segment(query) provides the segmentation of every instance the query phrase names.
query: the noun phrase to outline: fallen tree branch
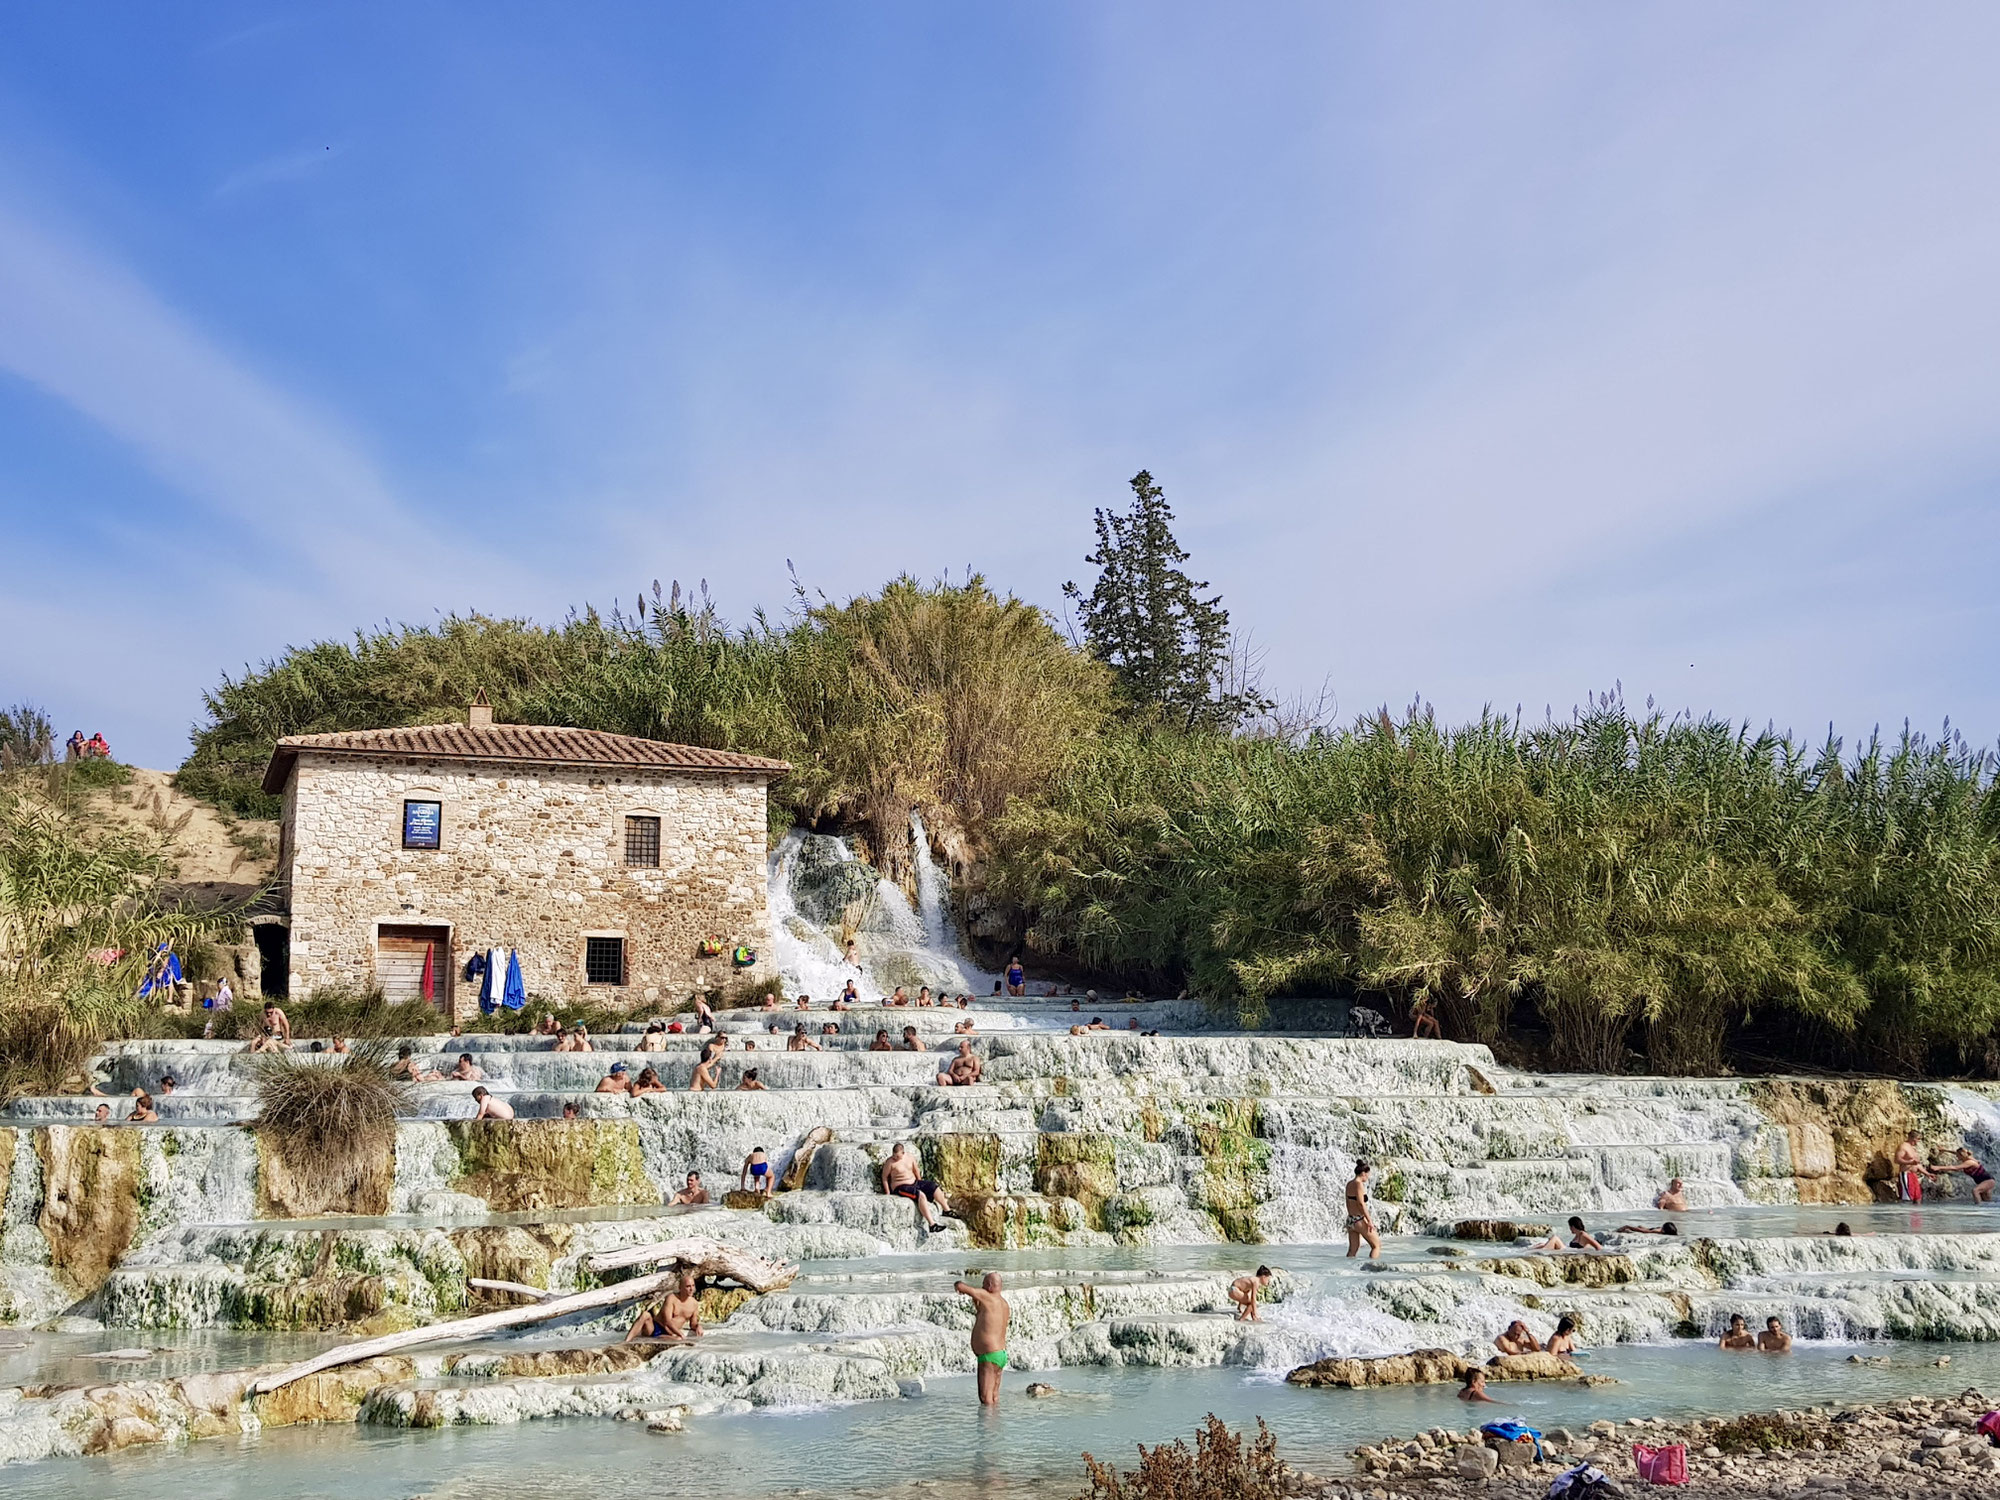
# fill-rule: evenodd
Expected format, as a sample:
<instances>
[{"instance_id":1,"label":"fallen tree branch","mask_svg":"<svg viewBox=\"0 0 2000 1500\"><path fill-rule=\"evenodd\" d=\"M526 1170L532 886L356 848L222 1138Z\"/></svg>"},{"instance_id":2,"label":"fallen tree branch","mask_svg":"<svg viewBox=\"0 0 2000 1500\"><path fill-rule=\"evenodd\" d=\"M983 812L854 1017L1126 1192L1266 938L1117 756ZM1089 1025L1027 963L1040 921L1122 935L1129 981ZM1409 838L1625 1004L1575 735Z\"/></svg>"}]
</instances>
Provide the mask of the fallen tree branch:
<instances>
[{"instance_id":1,"label":"fallen tree branch","mask_svg":"<svg viewBox=\"0 0 2000 1500\"><path fill-rule=\"evenodd\" d=\"M264 1394L321 1371L382 1356L424 1344L462 1340L518 1326L641 1299L672 1284L682 1272L674 1269L586 1291L554 1297L538 1304L453 1320L332 1349L274 1374L260 1378L250 1387L253 1394Z\"/></svg>"},{"instance_id":2,"label":"fallen tree branch","mask_svg":"<svg viewBox=\"0 0 2000 1500\"><path fill-rule=\"evenodd\" d=\"M509 1292L530 1298L535 1301L544 1302L558 1295L548 1290L510 1281L479 1278L467 1278L468 1286L485 1290Z\"/></svg>"},{"instance_id":3,"label":"fallen tree branch","mask_svg":"<svg viewBox=\"0 0 2000 1500\"><path fill-rule=\"evenodd\" d=\"M640 1245L585 1257L584 1265L594 1273L648 1263L677 1262L682 1270L700 1277L727 1277L758 1294L790 1287L797 1274L797 1268L706 1237L687 1237Z\"/></svg>"}]
</instances>

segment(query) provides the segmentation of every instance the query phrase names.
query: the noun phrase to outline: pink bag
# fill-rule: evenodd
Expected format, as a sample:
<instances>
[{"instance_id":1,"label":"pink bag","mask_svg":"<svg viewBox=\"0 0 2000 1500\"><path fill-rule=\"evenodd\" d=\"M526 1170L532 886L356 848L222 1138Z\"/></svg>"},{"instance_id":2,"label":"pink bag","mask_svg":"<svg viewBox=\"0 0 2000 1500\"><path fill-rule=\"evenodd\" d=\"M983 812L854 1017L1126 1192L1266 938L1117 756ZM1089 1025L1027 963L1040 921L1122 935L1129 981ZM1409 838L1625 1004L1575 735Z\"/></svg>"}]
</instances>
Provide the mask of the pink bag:
<instances>
[{"instance_id":1,"label":"pink bag","mask_svg":"<svg viewBox=\"0 0 2000 1500\"><path fill-rule=\"evenodd\" d=\"M1681 1485L1689 1483L1686 1444L1673 1444L1659 1449L1642 1443L1633 1443L1632 1454L1639 1478L1653 1484L1670 1485Z\"/></svg>"}]
</instances>

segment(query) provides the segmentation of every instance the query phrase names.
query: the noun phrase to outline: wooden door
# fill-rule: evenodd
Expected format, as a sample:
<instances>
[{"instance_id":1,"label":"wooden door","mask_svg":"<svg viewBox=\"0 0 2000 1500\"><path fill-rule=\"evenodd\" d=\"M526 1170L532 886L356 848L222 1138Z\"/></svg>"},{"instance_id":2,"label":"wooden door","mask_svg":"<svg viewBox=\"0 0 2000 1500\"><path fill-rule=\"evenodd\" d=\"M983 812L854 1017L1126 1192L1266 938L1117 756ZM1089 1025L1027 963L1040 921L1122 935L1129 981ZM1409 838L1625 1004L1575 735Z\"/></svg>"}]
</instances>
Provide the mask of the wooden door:
<instances>
[{"instance_id":1,"label":"wooden door","mask_svg":"<svg viewBox=\"0 0 2000 1500\"><path fill-rule=\"evenodd\" d=\"M427 954L432 964L434 1005L448 1017L451 1013L452 966L449 928L438 926L401 925L383 924L378 930L375 978L386 999L393 1003L405 1003L422 999L422 978Z\"/></svg>"}]
</instances>

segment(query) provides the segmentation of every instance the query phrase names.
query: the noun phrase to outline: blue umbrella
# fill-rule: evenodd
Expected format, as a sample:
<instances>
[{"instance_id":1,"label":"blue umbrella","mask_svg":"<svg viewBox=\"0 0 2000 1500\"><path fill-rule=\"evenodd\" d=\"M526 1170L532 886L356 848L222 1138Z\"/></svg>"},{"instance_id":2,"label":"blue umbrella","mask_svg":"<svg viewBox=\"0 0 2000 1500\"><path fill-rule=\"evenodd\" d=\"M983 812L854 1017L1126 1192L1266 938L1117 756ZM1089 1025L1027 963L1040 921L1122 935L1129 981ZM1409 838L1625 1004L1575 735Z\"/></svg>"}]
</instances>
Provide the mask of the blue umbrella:
<instances>
[{"instance_id":1,"label":"blue umbrella","mask_svg":"<svg viewBox=\"0 0 2000 1500\"><path fill-rule=\"evenodd\" d=\"M517 950L510 950L504 986L503 1002L509 1010L519 1011L524 1007L526 999L524 983Z\"/></svg>"},{"instance_id":2,"label":"blue umbrella","mask_svg":"<svg viewBox=\"0 0 2000 1500\"><path fill-rule=\"evenodd\" d=\"M492 964L486 955L481 955L481 985L479 995L479 1005L482 1014L492 1015L496 1009L494 990L496 982Z\"/></svg>"}]
</instances>

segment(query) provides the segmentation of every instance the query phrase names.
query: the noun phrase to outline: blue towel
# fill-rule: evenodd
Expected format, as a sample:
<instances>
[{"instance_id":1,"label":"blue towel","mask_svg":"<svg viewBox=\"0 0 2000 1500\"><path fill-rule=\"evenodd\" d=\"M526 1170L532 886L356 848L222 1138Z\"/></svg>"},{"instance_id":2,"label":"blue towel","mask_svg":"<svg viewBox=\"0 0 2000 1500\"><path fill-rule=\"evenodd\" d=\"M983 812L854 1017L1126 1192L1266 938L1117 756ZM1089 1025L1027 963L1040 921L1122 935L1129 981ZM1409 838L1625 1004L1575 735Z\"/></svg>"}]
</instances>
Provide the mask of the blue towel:
<instances>
[{"instance_id":1,"label":"blue towel","mask_svg":"<svg viewBox=\"0 0 2000 1500\"><path fill-rule=\"evenodd\" d=\"M509 1010L518 1011L524 1007L526 999L524 983L517 950L510 950L504 984L503 1003Z\"/></svg>"},{"instance_id":2,"label":"blue towel","mask_svg":"<svg viewBox=\"0 0 2000 1500\"><path fill-rule=\"evenodd\" d=\"M493 1014L496 1009L495 987L500 978L492 972L492 967L482 955L475 959L479 966L481 981L479 996L480 1013L487 1015Z\"/></svg>"}]
</instances>

